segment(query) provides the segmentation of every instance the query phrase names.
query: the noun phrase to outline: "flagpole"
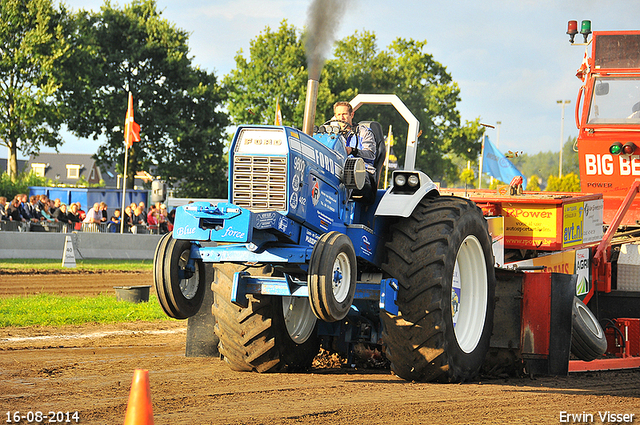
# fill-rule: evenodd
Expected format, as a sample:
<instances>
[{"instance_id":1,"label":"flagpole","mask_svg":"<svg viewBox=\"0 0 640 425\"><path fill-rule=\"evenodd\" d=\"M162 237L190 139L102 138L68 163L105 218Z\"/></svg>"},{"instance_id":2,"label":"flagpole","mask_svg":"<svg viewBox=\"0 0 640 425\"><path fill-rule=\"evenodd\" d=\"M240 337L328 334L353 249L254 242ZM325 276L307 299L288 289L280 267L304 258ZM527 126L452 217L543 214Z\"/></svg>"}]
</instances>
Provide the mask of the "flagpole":
<instances>
[{"instance_id":1,"label":"flagpole","mask_svg":"<svg viewBox=\"0 0 640 425\"><path fill-rule=\"evenodd\" d=\"M130 134L129 136L128 126L129 124L126 118L125 123L124 135L125 143L125 150L123 180L123 189L121 205L121 220L120 233L123 234L124 232L125 210L125 205L127 174L128 157L129 141ZM128 99L130 99L133 93L129 92ZM129 112L127 109L127 114Z\"/></svg>"},{"instance_id":2,"label":"flagpole","mask_svg":"<svg viewBox=\"0 0 640 425\"><path fill-rule=\"evenodd\" d=\"M483 161L485 145L485 139L486 135L483 134L482 140L482 144L480 160L479 167L479 178L478 189L481 189L482 179L483 165Z\"/></svg>"},{"instance_id":3,"label":"flagpole","mask_svg":"<svg viewBox=\"0 0 640 425\"><path fill-rule=\"evenodd\" d=\"M390 145L392 134L392 127L390 124L389 129L389 131L386 143L385 167L385 176L384 187L385 191L387 189L388 181L388 169L389 165Z\"/></svg>"},{"instance_id":4,"label":"flagpole","mask_svg":"<svg viewBox=\"0 0 640 425\"><path fill-rule=\"evenodd\" d=\"M123 190L121 208L121 219L120 234L124 233L125 209L125 203L127 175L128 155L128 147L125 141L125 157L124 162L123 185Z\"/></svg>"}]
</instances>

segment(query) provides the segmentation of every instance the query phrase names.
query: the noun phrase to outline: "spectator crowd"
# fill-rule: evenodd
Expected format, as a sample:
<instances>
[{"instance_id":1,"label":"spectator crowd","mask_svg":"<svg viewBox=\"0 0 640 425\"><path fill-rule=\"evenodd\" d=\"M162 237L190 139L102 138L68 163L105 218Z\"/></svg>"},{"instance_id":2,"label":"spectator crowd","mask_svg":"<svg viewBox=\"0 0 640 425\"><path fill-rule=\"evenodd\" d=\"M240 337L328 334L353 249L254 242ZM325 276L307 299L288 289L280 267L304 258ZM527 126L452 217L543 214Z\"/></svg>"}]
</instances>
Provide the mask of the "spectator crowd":
<instances>
[{"instance_id":1,"label":"spectator crowd","mask_svg":"<svg viewBox=\"0 0 640 425\"><path fill-rule=\"evenodd\" d=\"M146 210L144 201L138 204L132 203L126 207L122 217L120 209L116 208L110 216L108 212L108 205L104 202L96 202L86 213L79 202L68 205L61 202L59 198L51 200L45 195L33 195L29 197L25 194L18 194L8 203L6 197L0 196L0 220L5 223L12 222L18 231L53 231L70 232L75 230L79 231L110 232L119 233L123 223L125 232L136 233L152 233L163 234L172 231L175 209L169 214L165 205L159 202L151 206Z\"/></svg>"}]
</instances>

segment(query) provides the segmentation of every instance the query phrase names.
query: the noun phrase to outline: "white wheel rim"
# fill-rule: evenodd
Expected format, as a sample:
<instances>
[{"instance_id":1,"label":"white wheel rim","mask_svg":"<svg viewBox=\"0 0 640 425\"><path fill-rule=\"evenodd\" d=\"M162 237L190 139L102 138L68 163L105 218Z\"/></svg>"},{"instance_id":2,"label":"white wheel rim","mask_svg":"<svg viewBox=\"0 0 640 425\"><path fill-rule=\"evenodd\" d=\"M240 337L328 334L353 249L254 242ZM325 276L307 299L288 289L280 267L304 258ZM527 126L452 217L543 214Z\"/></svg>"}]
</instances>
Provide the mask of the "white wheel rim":
<instances>
[{"instance_id":1,"label":"white wheel rim","mask_svg":"<svg viewBox=\"0 0 640 425\"><path fill-rule=\"evenodd\" d=\"M469 234L462 243L457 253L452 282L451 305L455 337L460 347L465 353L470 353L475 349L483 333L487 307L487 273L483 249L477 238Z\"/></svg>"},{"instance_id":2,"label":"white wheel rim","mask_svg":"<svg viewBox=\"0 0 640 425\"><path fill-rule=\"evenodd\" d=\"M348 255L344 252L340 252L335 259L332 271L332 287L335 300L339 303L345 301L348 295L351 284L351 266Z\"/></svg>"},{"instance_id":3,"label":"white wheel rim","mask_svg":"<svg viewBox=\"0 0 640 425\"><path fill-rule=\"evenodd\" d=\"M180 279L179 286L181 292L185 299L191 300L197 293L199 285L200 278L199 277L199 268L195 265L195 270L193 275L188 279ZM180 270L185 268L188 263L190 252L190 250L186 250L182 252L182 253L178 261L178 266Z\"/></svg>"},{"instance_id":4,"label":"white wheel rim","mask_svg":"<svg viewBox=\"0 0 640 425\"><path fill-rule=\"evenodd\" d=\"M602 338L602 332L601 328L597 322L597 320L591 311L582 304L578 304L576 305L578 313L584 323L591 332L598 338Z\"/></svg>"},{"instance_id":5,"label":"white wheel rim","mask_svg":"<svg viewBox=\"0 0 640 425\"><path fill-rule=\"evenodd\" d=\"M314 330L317 319L312 310L309 302L307 298L284 296L282 300L283 315L287 331L292 340L297 344L302 344L308 340Z\"/></svg>"}]
</instances>

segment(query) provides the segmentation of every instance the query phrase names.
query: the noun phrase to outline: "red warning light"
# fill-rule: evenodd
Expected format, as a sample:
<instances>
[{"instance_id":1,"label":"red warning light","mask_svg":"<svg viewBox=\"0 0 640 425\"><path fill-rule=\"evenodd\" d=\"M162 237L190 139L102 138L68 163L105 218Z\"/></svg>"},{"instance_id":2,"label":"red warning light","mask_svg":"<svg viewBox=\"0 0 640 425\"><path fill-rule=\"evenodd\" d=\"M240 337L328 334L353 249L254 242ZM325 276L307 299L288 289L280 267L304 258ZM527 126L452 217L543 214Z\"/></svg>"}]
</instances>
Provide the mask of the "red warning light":
<instances>
[{"instance_id":1,"label":"red warning light","mask_svg":"<svg viewBox=\"0 0 640 425\"><path fill-rule=\"evenodd\" d=\"M633 142L627 142L622 148L622 153L630 155L634 153L637 147L636 146Z\"/></svg>"},{"instance_id":2,"label":"red warning light","mask_svg":"<svg viewBox=\"0 0 640 425\"><path fill-rule=\"evenodd\" d=\"M569 21L568 22L568 28L567 33L570 37L570 43L574 44L574 39L576 34L578 33L577 26L577 21L575 20L571 20Z\"/></svg>"}]
</instances>

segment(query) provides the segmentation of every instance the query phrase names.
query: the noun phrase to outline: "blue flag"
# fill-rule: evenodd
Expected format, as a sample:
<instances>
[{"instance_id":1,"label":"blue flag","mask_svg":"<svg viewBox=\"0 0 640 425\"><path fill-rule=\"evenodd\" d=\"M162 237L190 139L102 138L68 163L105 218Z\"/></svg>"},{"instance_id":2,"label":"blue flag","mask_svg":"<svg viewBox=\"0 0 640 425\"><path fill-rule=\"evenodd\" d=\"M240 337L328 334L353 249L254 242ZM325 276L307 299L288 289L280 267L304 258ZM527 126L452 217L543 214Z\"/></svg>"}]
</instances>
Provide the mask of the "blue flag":
<instances>
[{"instance_id":1,"label":"blue flag","mask_svg":"<svg viewBox=\"0 0 640 425\"><path fill-rule=\"evenodd\" d=\"M485 137L483 144L483 171L497 179L507 184L509 184L514 177L519 176L523 177L523 188L526 188L527 180L517 168L491 143L487 135Z\"/></svg>"}]
</instances>

